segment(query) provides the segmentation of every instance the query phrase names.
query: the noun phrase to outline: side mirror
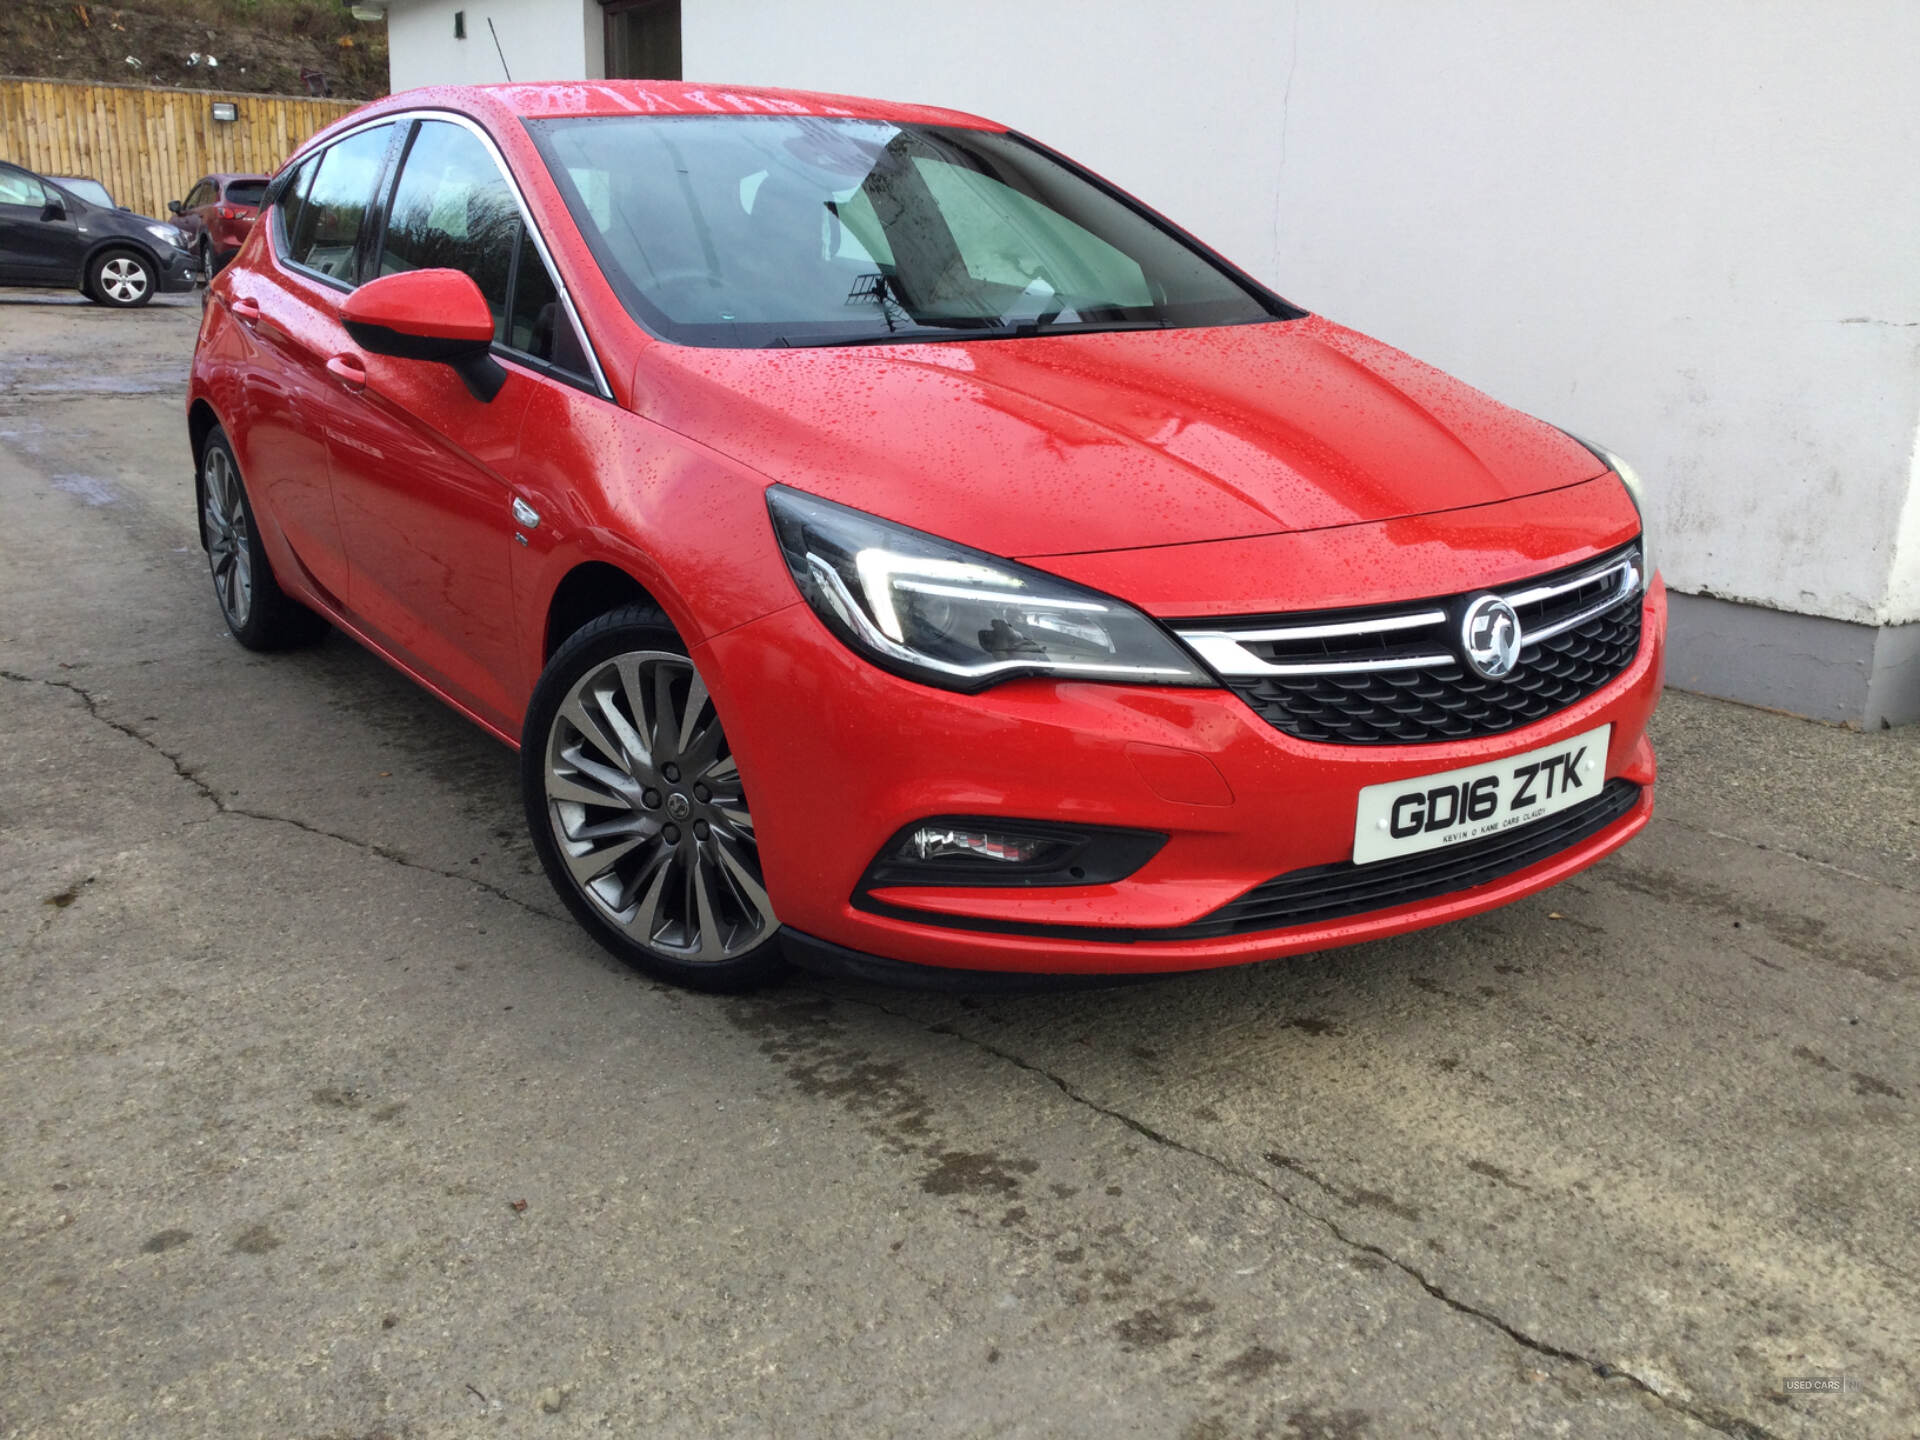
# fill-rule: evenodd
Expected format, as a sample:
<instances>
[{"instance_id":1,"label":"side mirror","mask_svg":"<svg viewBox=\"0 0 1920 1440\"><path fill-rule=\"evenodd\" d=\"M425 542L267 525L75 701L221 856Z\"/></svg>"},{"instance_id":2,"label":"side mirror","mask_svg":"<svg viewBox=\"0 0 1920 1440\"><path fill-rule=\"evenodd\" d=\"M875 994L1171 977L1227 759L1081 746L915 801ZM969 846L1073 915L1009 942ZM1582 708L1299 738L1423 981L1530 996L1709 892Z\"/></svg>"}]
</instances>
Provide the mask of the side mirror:
<instances>
[{"instance_id":1,"label":"side mirror","mask_svg":"<svg viewBox=\"0 0 1920 1440\"><path fill-rule=\"evenodd\" d=\"M181 201L174 200L168 202L168 209L171 214L177 216L183 213L183 205Z\"/></svg>"},{"instance_id":2,"label":"side mirror","mask_svg":"<svg viewBox=\"0 0 1920 1440\"><path fill-rule=\"evenodd\" d=\"M48 197L40 216L42 222L52 222L63 221L67 219L67 211L62 201L56 197Z\"/></svg>"},{"instance_id":3,"label":"side mirror","mask_svg":"<svg viewBox=\"0 0 1920 1440\"><path fill-rule=\"evenodd\" d=\"M490 355L496 320L474 280L460 271L436 268L402 272L368 281L346 298L340 313L349 336L364 350L385 356L445 364L454 369L477 401L492 402L506 381L507 371Z\"/></svg>"}]
</instances>

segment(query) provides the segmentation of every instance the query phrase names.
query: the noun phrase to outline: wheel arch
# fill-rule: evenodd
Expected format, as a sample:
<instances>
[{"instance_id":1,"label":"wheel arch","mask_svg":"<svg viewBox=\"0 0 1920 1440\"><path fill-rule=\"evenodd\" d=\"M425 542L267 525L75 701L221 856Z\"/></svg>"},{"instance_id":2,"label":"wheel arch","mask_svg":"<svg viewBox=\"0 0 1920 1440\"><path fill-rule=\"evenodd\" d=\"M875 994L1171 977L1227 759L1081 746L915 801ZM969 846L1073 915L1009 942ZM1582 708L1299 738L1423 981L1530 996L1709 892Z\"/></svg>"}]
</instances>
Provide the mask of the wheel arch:
<instances>
[{"instance_id":1,"label":"wheel arch","mask_svg":"<svg viewBox=\"0 0 1920 1440\"><path fill-rule=\"evenodd\" d=\"M204 397L196 396L190 404L187 418L194 477L195 522L203 549L207 548L204 518L206 498L201 464L206 443L213 430L220 427L221 422L213 407Z\"/></svg>"},{"instance_id":2,"label":"wheel arch","mask_svg":"<svg viewBox=\"0 0 1920 1440\"><path fill-rule=\"evenodd\" d=\"M106 253L116 250L127 250L139 255L154 271L156 287L164 272L164 268L155 250L140 240L127 235L109 235L96 240L85 253L81 260L76 281L78 287L84 289L93 266Z\"/></svg>"},{"instance_id":3,"label":"wheel arch","mask_svg":"<svg viewBox=\"0 0 1920 1440\"><path fill-rule=\"evenodd\" d=\"M580 561L561 578L545 606L541 643L541 659L543 664L578 630L603 614L630 604L646 604L667 613L656 596L627 570L602 559Z\"/></svg>"}]
</instances>

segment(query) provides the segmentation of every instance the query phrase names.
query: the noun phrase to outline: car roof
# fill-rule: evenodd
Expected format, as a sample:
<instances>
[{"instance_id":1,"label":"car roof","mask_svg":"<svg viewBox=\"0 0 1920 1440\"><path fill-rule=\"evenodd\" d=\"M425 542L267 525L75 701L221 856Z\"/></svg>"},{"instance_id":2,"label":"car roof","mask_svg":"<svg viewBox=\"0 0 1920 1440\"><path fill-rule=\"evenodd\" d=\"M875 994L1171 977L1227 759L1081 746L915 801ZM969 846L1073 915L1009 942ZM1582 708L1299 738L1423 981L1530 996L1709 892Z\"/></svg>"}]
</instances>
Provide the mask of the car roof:
<instances>
[{"instance_id":1,"label":"car roof","mask_svg":"<svg viewBox=\"0 0 1920 1440\"><path fill-rule=\"evenodd\" d=\"M223 172L211 172L202 177L202 181L209 180L219 182L223 185L236 181L244 181L265 183L270 177L262 174L242 172L227 173Z\"/></svg>"},{"instance_id":2,"label":"car roof","mask_svg":"<svg viewBox=\"0 0 1920 1440\"><path fill-rule=\"evenodd\" d=\"M852 118L994 130L1006 130L1004 125L967 112L931 106L801 90L653 80L588 80L550 83L426 87L397 93L372 103L322 131L321 136L391 111L444 108L486 119L540 119L624 116L755 116L778 115Z\"/></svg>"},{"instance_id":3,"label":"car roof","mask_svg":"<svg viewBox=\"0 0 1920 1440\"><path fill-rule=\"evenodd\" d=\"M953 109L812 91L660 81L600 81L575 83L476 87L522 118L629 115L803 115L872 119L993 129L1006 128L981 117Z\"/></svg>"}]
</instances>

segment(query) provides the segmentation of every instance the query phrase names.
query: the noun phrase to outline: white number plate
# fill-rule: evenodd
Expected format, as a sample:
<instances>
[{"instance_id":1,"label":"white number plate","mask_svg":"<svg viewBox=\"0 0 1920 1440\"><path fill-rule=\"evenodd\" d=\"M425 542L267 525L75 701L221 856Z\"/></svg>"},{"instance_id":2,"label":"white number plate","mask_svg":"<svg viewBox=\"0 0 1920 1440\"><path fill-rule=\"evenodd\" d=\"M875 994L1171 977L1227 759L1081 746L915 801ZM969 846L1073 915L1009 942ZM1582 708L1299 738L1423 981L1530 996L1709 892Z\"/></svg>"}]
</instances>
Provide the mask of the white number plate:
<instances>
[{"instance_id":1,"label":"white number plate","mask_svg":"<svg viewBox=\"0 0 1920 1440\"><path fill-rule=\"evenodd\" d=\"M1604 725L1580 735L1495 762L1366 787L1359 792L1353 859L1359 865L1413 854L1499 833L1561 811L1599 794L1604 779L1611 725Z\"/></svg>"}]
</instances>

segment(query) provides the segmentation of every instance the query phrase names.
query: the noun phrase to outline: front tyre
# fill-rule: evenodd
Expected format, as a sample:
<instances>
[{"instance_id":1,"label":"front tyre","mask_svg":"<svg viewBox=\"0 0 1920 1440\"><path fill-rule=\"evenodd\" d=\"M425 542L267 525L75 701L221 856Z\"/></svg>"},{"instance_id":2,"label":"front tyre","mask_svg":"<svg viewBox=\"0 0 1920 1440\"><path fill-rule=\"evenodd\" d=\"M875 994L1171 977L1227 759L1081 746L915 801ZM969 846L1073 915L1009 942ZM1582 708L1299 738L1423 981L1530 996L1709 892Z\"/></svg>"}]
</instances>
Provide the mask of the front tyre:
<instances>
[{"instance_id":1,"label":"front tyre","mask_svg":"<svg viewBox=\"0 0 1920 1440\"><path fill-rule=\"evenodd\" d=\"M88 268L85 292L98 303L115 308L133 308L147 304L155 292L157 276L154 266L146 257L133 250L110 250L95 258Z\"/></svg>"},{"instance_id":2,"label":"front tyre","mask_svg":"<svg viewBox=\"0 0 1920 1440\"><path fill-rule=\"evenodd\" d=\"M229 442L221 429L213 429L202 448L200 472L201 526L217 601L231 633L246 648L258 651L280 650L311 642L325 633L326 621L287 595L278 584L261 544L258 524Z\"/></svg>"},{"instance_id":3,"label":"front tyre","mask_svg":"<svg viewBox=\"0 0 1920 1440\"><path fill-rule=\"evenodd\" d=\"M611 953L664 980L705 991L736 991L766 983L785 968L775 939L779 926L764 888L752 819L736 762L704 681L664 614L649 606L629 606L593 621L560 646L536 687L522 733L521 786L530 833L551 882L574 915Z\"/></svg>"}]
</instances>

